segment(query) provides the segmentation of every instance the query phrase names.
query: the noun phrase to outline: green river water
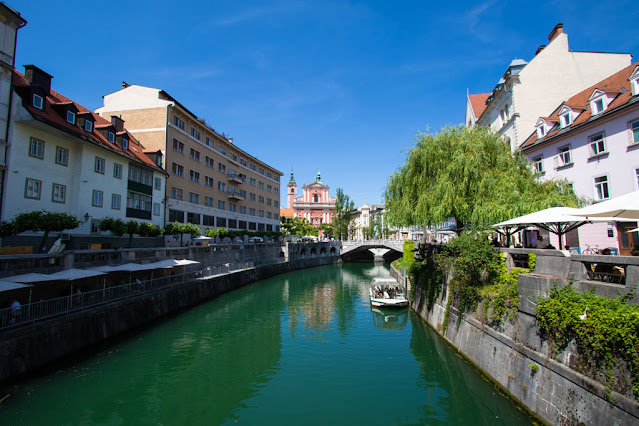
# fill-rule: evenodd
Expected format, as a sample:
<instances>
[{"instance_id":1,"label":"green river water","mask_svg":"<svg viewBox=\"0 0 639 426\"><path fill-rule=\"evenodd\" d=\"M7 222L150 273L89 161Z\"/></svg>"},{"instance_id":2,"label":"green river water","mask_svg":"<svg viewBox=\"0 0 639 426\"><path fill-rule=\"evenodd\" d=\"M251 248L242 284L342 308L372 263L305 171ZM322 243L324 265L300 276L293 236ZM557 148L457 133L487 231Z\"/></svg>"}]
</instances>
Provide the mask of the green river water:
<instances>
[{"instance_id":1,"label":"green river water","mask_svg":"<svg viewBox=\"0 0 639 426\"><path fill-rule=\"evenodd\" d=\"M533 420L502 395L410 310L390 311L372 310L368 300L368 286L373 276L389 276L388 266L347 263L303 270L262 281L222 296L140 331L131 334L98 350L88 351L20 383L2 389L0 412L0 425L68 425L93 424L116 425L205 425L228 424L261 425L377 425L410 424L496 425L531 424Z\"/></svg>"}]
</instances>

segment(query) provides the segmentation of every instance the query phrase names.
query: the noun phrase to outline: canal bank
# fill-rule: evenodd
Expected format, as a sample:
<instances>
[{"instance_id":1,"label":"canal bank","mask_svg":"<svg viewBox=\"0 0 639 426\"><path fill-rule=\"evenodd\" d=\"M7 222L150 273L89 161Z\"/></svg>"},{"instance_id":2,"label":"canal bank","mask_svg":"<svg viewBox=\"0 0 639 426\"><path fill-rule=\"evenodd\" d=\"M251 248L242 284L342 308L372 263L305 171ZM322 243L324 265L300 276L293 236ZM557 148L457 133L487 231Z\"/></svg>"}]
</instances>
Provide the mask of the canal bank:
<instances>
[{"instance_id":1,"label":"canal bank","mask_svg":"<svg viewBox=\"0 0 639 426\"><path fill-rule=\"evenodd\" d=\"M7 382L57 360L131 330L147 325L170 315L251 283L291 271L336 263L340 259L338 255L314 256L296 256L292 254L292 259L288 262L266 264L226 274L192 280L188 282L120 300L88 310L78 312L41 322L3 331L0 343L0 352L3 356L0 360L0 382Z\"/></svg>"},{"instance_id":2,"label":"canal bank","mask_svg":"<svg viewBox=\"0 0 639 426\"><path fill-rule=\"evenodd\" d=\"M443 329L450 287L445 283L440 294L429 308L428 298L423 289L416 287L411 307L431 328L488 377L539 418L550 424L637 424L639 420L639 406L635 400L606 389L605 385L570 368L566 364L570 364L571 352L563 354L563 363L547 355L548 351L547 342L542 342L534 314L526 308L530 298L520 305L516 320L497 329L491 327L481 321L481 307L475 313L460 315L454 307L450 308L447 328ZM540 257L543 253L537 253L538 266L535 270L535 277L555 277L548 280L550 284L560 280L563 275L556 255ZM526 275L520 275L520 300L527 290ZM395 270L392 275L399 281L403 279L401 273ZM543 289L537 288L539 295L544 293Z\"/></svg>"}]
</instances>

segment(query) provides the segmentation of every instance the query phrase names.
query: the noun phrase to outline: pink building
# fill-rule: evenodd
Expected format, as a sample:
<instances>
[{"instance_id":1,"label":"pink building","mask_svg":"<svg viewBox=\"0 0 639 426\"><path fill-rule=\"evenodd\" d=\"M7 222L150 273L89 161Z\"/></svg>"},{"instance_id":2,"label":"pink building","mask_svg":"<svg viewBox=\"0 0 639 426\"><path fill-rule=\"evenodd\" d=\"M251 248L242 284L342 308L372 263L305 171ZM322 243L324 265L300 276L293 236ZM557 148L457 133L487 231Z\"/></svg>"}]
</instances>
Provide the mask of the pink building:
<instances>
[{"instance_id":1,"label":"pink building","mask_svg":"<svg viewBox=\"0 0 639 426\"><path fill-rule=\"evenodd\" d=\"M549 116L538 118L535 132L522 144L521 151L532 161L542 180L565 178L569 181L578 196L600 201L630 193L639 189L639 61L571 97L559 105ZM583 249L589 246L596 246L600 249L608 247L617 247L621 255L629 255L633 246L639 244L638 234L626 232L637 227L637 222L603 222L579 227L567 240L571 246L579 245Z\"/></svg>"},{"instance_id":2,"label":"pink building","mask_svg":"<svg viewBox=\"0 0 639 426\"><path fill-rule=\"evenodd\" d=\"M331 223L332 221L335 204L335 198L329 196L329 186L322 183L321 178L319 170L314 182L308 185L302 186L303 194L301 197L297 197L297 186L292 172L287 188L288 209L293 209L293 216L307 219L315 228L319 227L323 223Z\"/></svg>"}]
</instances>

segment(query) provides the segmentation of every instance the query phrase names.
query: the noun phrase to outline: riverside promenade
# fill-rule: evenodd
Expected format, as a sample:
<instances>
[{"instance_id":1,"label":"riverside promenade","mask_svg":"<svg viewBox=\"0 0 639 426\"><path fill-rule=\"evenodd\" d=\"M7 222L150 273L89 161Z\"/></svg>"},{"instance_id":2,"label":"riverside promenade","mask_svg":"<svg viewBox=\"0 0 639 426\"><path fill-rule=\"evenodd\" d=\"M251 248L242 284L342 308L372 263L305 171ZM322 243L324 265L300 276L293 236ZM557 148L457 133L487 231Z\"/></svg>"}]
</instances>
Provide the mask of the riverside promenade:
<instances>
[{"instance_id":1,"label":"riverside promenade","mask_svg":"<svg viewBox=\"0 0 639 426\"><path fill-rule=\"evenodd\" d=\"M2 296L15 298L19 290L22 298L31 297L31 303L22 303L19 315L13 315L10 307L1 310L0 350L5 355L0 363L0 382L9 380L72 353L136 328L164 318L171 314L259 280L294 270L339 262L340 242L290 243L284 246L278 243L239 245L228 245L171 249L157 249L75 252L47 258L36 255L32 259L22 256L22 265L13 264L15 272L25 272L19 269L29 262L32 268L41 272L68 271L93 271L110 267L115 270L82 279L42 281L10 291L10 295ZM149 266L174 259L175 264L171 266L138 269L132 266L122 270L118 265ZM39 300L39 296L53 288L69 293L63 296ZM12 261L0 258L4 273ZM87 290L76 294L73 287ZM72 268L82 264L86 269ZM11 279L8 273L5 282Z\"/></svg>"}]
</instances>

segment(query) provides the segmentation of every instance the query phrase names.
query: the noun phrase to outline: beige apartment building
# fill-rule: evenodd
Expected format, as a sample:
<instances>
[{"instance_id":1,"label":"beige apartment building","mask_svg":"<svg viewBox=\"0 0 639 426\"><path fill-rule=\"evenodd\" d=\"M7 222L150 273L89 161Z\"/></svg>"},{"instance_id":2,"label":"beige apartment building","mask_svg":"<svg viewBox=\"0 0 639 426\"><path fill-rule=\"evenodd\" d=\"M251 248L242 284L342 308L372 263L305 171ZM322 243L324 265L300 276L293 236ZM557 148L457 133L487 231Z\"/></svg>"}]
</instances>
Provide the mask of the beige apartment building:
<instances>
[{"instance_id":1,"label":"beige apartment building","mask_svg":"<svg viewBox=\"0 0 639 426\"><path fill-rule=\"evenodd\" d=\"M204 120L199 118L167 93L159 89L123 83L121 90L104 96L104 105L95 111L103 117L119 116L125 121L127 129L151 152L161 151L163 165L169 176L166 183L165 210L166 222L194 223L202 228L224 227L233 230L280 230L280 186L281 172L242 150L234 144L232 139L216 131Z\"/></svg>"}]
</instances>

